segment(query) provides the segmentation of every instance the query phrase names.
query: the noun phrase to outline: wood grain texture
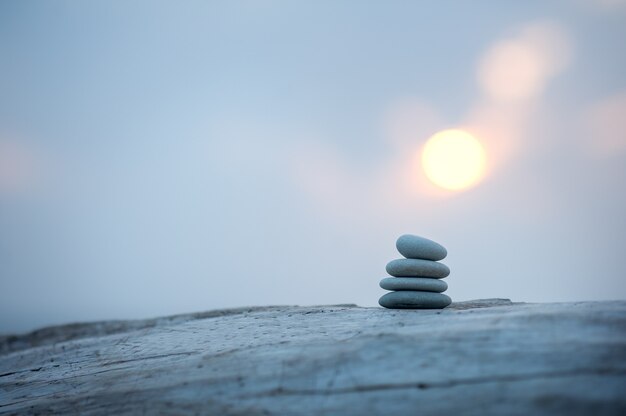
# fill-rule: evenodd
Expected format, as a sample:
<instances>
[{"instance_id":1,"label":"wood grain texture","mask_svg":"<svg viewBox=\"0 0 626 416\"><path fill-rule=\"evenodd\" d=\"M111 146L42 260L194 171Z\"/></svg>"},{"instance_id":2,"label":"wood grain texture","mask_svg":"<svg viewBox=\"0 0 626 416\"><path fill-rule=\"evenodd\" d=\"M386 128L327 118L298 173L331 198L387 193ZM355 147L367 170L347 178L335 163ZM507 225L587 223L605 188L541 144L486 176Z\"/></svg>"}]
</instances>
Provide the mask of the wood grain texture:
<instances>
[{"instance_id":1,"label":"wood grain texture","mask_svg":"<svg viewBox=\"0 0 626 416\"><path fill-rule=\"evenodd\" d=\"M501 299L456 303L443 310L388 310L347 305L309 307L294 306L246 308L140 321L71 325L0 339L0 414L209 414L232 415L364 415L368 414L423 415L452 413L465 415L506 414L576 414L613 415L626 414L626 301L541 304L520 304Z\"/></svg>"}]
</instances>

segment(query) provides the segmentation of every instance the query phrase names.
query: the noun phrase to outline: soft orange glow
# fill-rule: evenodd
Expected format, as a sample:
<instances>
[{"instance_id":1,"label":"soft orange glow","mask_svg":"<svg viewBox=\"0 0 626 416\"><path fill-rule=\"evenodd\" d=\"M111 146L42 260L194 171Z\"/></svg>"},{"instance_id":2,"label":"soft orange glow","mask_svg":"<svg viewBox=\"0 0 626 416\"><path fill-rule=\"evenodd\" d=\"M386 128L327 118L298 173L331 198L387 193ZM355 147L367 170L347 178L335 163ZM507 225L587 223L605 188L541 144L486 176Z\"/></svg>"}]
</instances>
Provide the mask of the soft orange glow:
<instances>
[{"instance_id":1,"label":"soft orange glow","mask_svg":"<svg viewBox=\"0 0 626 416\"><path fill-rule=\"evenodd\" d=\"M486 157L484 149L480 142L467 132L460 130L444 130L431 137L423 148L421 161L424 171L429 180L439 187L449 190L457 191L467 189L477 184L484 176L486 168Z\"/></svg>"}]
</instances>

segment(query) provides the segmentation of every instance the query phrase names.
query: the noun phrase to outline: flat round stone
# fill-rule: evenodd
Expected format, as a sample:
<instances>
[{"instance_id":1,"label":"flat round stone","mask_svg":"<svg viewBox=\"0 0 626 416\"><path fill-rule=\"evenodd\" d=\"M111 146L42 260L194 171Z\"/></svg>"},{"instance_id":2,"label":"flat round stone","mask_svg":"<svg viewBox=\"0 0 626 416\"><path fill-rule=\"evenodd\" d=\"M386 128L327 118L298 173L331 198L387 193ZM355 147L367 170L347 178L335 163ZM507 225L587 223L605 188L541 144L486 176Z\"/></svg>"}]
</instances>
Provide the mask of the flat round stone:
<instances>
[{"instance_id":1,"label":"flat round stone","mask_svg":"<svg viewBox=\"0 0 626 416\"><path fill-rule=\"evenodd\" d=\"M447 307L451 302L451 298L445 294L420 291L394 291L383 295L379 300L379 304L385 308L396 309L441 309Z\"/></svg>"},{"instance_id":2,"label":"flat round stone","mask_svg":"<svg viewBox=\"0 0 626 416\"><path fill-rule=\"evenodd\" d=\"M444 264L429 260L415 259L397 259L389 262L386 266L387 273L396 277L417 277L440 278L447 277L450 273L450 269Z\"/></svg>"},{"instance_id":3,"label":"flat round stone","mask_svg":"<svg viewBox=\"0 0 626 416\"><path fill-rule=\"evenodd\" d=\"M447 283L442 280L430 278L410 277L392 277L390 278L385 278L380 281L380 287L387 290L400 291L412 290L413 291L442 292L444 292L448 287Z\"/></svg>"},{"instance_id":4,"label":"flat round stone","mask_svg":"<svg viewBox=\"0 0 626 416\"><path fill-rule=\"evenodd\" d=\"M444 259L447 255L447 250L441 245L429 239L414 235L407 234L400 236L396 242L396 248L404 257L414 259L421 259L437 261Z\"/></svg>"}]
</instances>

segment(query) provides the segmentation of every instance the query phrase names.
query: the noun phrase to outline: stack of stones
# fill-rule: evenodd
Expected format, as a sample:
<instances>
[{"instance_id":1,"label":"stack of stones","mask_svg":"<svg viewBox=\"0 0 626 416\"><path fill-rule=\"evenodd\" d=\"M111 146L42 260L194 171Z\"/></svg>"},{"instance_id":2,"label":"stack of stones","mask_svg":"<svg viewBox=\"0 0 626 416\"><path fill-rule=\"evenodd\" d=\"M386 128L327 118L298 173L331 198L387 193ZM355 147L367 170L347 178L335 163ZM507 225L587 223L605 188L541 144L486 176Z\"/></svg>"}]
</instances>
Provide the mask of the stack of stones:
<instances>
[{"instance_id":1,"label":"stack of stones","mask_svg":"<svg viewBox=\"0 0 626 416\"><path fill-rule=\"evenodd\" d=\"M446 265L438 262L446 257L447 251L442 245L425 238L409 234L400 236L396 243L397 250L406 258L393 260L387 264L386 270L392 277L383 278L380 283L381 288L392 291L382 296L379 300L379 304L385 308L400 309L443 309L451 303L451 298L442 293L448 288L447 283L441 280L449 275L450 271Z\"/></svg>"}]
</instances>

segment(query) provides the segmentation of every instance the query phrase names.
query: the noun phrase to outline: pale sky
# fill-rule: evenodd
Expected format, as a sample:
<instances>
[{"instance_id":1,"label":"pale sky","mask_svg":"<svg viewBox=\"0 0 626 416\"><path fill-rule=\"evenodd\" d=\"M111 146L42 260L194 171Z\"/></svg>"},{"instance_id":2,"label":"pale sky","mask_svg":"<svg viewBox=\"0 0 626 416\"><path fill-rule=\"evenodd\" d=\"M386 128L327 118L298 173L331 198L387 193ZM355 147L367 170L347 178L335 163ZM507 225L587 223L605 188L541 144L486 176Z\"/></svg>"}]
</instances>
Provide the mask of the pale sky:
<instances>
[{"instance_id":1,"label":"pale sky","mask_svg":"<svg viewBox=\"0 0 626 416\"><path fill-rule=\"evenodd\" d=\"M139 318L249 305L354 303L373 307L384 292L378 285L388 261L399 257L394 240L405 232L429 237L448 248L448 292L454 301L496 297L532 302L626 299L626 88L626 2L622 1L214 1L0 1L0 333L29 331L40 326L78 321ZM479 184L460 191L445 191L427 180L419 155L428 138L444 129L464 129L484 146L487 170Z\"/></svg>"}]
</instances>

